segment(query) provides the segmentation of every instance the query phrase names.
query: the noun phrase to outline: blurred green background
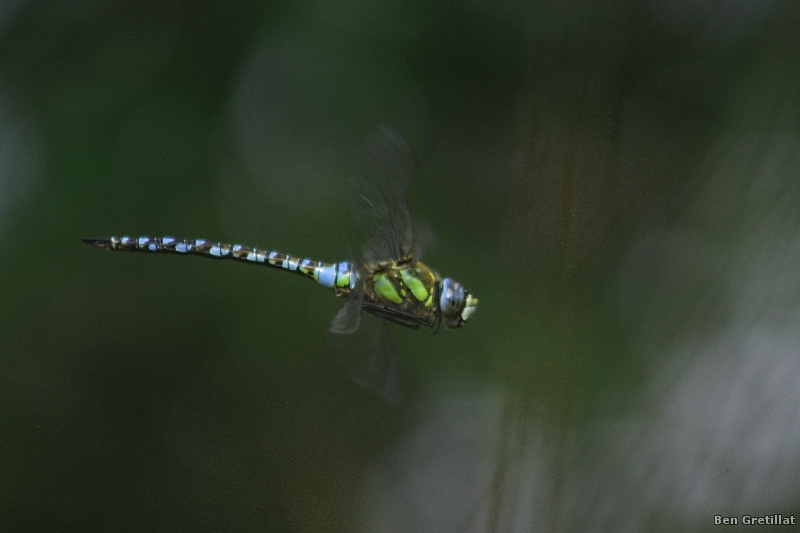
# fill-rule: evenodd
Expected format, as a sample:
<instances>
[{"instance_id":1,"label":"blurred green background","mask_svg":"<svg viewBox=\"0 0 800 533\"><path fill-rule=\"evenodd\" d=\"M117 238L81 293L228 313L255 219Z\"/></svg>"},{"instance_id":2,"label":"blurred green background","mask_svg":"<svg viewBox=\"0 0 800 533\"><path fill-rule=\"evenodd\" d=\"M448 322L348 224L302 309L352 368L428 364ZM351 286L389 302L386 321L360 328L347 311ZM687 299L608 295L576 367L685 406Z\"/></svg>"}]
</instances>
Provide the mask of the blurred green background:
<instances>
[{"instance_id":1,"label":"blurred green background","mask_svg":"<svg viewBox=\"0 0 800 533\"><path fill-rule=\"evenodd\" d=\"M689 2L333 2L3 1L0 12L0 531L716 531L713 516L800 514L800 34L800 8L793 1ZM347 209L347 178L362 154L364 137L379 124L391 125L409 140L418 166L407 200L419 226L434 230L424 260L444 275L455 277L481 299L478 312L462 331L394 331L406 402L393 408L351 383L330 354L326 328L341 303L319 286L280 272L194 258L104 253L79 243L84 236L161 235L235 242L328 261L344 260L359 245Z\"/></svg>"}]
</instances>

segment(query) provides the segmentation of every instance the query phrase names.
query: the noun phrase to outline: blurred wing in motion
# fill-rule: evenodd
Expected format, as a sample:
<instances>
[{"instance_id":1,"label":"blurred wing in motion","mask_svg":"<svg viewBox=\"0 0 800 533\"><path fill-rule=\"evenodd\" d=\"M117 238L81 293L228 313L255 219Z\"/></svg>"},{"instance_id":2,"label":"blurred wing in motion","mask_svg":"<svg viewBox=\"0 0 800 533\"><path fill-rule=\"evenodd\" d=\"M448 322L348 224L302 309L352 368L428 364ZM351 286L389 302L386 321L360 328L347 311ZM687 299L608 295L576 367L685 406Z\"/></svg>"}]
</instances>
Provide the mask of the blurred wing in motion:
<instances>
[{"instance_id":1,"label":"blurred wing in motion","mask_svg":"<svg viewBox=\"0 0 800 533\"><path fill-rule=\"evenodd\" d=\"M410 151L403 138L390 129L383 127L368 137L367 154L362 164L351 180L351 215L365 242L365 258L370 262L389 260L401 261L411 256L413 249L413 236L411 218L408 211L405 198L410 179L413 163Z\"/></svg>"},{"instance_id":2,"label":"blurred wing in motion","mask_svg":"<svg viewBox=\"0 0 800 533\"><path fill-rule=\"evenodd\" d=\"M401 403L402 397L400 390L396 361L387 322L372 316L368 316L363 319L360 329L354 334L346 335L333 334L329 336L336 356L341 365L346 369L355 383L375 393L389 403L396 405ZM331 333L335 333L332 324Z\"/></svg>"},{"instance_id":3,"label":"blurred wing in motion","mask_svg":"<svg viewBox=\"0 0 800 533\"><path fill-rule=\"evenodd\" d=\"M353 262L354 270L357 274L359 280L351 291L342 307L334 318L329 328L330 333L341 335L349 335L354 333L359 329L362 322L363 314L362 310L363 296L363 285L360 281L363 275L363 268L358 267L359 262Z\"/></svg>"}]
</instances>

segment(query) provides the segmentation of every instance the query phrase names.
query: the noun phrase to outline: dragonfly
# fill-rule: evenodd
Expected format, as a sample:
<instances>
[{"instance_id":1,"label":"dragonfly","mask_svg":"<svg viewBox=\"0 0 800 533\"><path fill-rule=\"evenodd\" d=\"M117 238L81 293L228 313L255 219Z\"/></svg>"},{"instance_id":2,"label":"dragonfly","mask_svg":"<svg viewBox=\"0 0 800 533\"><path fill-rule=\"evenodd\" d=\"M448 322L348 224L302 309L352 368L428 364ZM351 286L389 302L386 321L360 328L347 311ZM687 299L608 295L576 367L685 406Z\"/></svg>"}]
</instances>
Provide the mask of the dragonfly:
<instances>
[{"instance_id":1,"label":"dragonfly","mask_svg":"<svg viewBox=\"0 0 800 533\"><path fill-rule=\"evenodd\" d=\"M424 327L438 330L442 322L447 329L460 329L477 309L478 299L454 279L445 277L416 258L420 255L406 201L406 194L413 168L413 158L404 138L385 126L368 137L366 158L351 178L349 200L351 217L365 240L361 256L332 264L275 251L199 239L190 240L171 237L120 237L81 239L86 243L110 251L168 253L234 260L289 271L314 280L346 300L329 327L338 349L340 359L355 382L373 391L391 403L399 403L401 397L391 336L385 324L392 323L414 330ZM366 338L366 342L352 343L347 339L358 333ZM373 317L367 327L363 327L365 312Z\"/></svg>"}]
</instances>

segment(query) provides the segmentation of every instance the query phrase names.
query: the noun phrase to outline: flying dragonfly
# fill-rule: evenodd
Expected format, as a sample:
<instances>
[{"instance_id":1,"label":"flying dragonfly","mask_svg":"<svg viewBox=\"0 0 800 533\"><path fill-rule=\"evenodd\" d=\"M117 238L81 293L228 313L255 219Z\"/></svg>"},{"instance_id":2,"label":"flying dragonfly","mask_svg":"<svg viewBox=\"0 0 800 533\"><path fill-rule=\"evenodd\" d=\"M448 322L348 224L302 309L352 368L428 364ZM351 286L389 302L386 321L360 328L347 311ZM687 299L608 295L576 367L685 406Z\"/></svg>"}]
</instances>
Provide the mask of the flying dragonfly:
<instances>
[{"instance_id":1,"label":"flying dragonfly","mask_svg":"<svg viewBox=\"0 0 800 533\"><path fill-rule=\"evenodd\" d=\"M387 128L382 128L368 138L368 150L363 164L351 179L350 213L365 241L362 257L336 263L327 263L274 251L198 239L188 240L169 237L120 237L81 239L86 243L111 251L171 253L221 259L231 259L290 271L312 279L332 290L335 296L346 299L329 328L339 346L338 354L354 381L374 391L393 404L401 400L391 340L386 324L390 322L415 330L422 326L438 330L441 323L448 329L459 329L477 309L478 299L455 280L441 277L437 272L415 258L415 239L405 197L414 163L407 144L398 134ZM346 347L348 337L357 332L362 336L370 336L367 347ZM364 311L377 318L362 327Z\"/></svg>"}]
</instances>

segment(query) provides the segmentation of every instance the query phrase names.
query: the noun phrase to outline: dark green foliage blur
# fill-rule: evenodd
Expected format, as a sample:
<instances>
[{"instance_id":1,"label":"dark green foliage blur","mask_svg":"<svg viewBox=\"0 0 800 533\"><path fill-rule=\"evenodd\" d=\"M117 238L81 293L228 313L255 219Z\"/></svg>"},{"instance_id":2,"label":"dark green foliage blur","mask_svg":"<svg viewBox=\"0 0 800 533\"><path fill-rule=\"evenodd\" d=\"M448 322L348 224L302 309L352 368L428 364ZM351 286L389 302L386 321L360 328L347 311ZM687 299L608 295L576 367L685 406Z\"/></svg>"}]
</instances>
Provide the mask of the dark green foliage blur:
<instances>
[{"instance_id":1,"label":"dark green foliage blur","mask_svg":"<svg viewBox=\"0 0 800 533\"><path fill-rule=\"evenodd\" d=\"M800 231L797 164L800 129L800 13L792 1L742 2L740 10L685 2L332 2L12 1L0 8L0 531L311 531L656 530L708 529L714 515L797 511L800 495L787 490L773 496L746 488L745 439L729 445L720 461L686 466L687 472L714 471L712 491L662 480L674 463L661 459L702 442L727 442L704 422L649 459L624 451L620 465L644 464L633 488L638 523L628 522L627 492L602 489L609 479L629 479L604 463L607 449L630 450L591 436L609 421L643 421L642 442L663 444L689 426L667 431L673 410L702 417L700 406L741 405L702 380L697 397L666 385L673 369L706 376L693 350L711 346L727 331L782 324L797 312L793 270L780 261ZM130 235L171 236L235 242L326 261L342 261L361 248L347 209L348 175L359 162L366 136L379 125L390 125L409 140L417 166L408 199L428 264L481 298L477 313L460 331L393 331L406 403L394 408L353 384L332 356L326 329L342 302L314 283L274 270L176 256L105 253L81 244L80 238ZM416 457L449 447L418 437L430 415L442 412L464 420L485 420L486 448L463 445L478 458L484 476L446 483L448 497L424 499L427 479L404 485ZM796 407L799 389L765 379L743 405L760 405L754 420L791 420L769 390ZM514 462L524 448L548 466L534 474L534 498L514 501ZM792 435L767 441L763 464L780 470L778 457L796 457L800 446ZM794 360L743 357L754 369L785 368L780 375L796 377ZM531 526L514 528L509 514L530 504ZM708 368L737 368L725 348ZM775 487L797 487L800 474L791 469ZM669 498L676 493L697 495L697 508ZM793 336L773 352L798 355ZM786 274L785 291L767 283Z\"/></svg>"}]
</instances>

